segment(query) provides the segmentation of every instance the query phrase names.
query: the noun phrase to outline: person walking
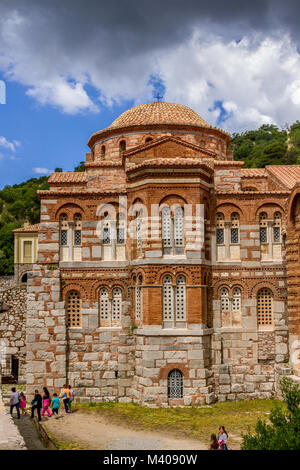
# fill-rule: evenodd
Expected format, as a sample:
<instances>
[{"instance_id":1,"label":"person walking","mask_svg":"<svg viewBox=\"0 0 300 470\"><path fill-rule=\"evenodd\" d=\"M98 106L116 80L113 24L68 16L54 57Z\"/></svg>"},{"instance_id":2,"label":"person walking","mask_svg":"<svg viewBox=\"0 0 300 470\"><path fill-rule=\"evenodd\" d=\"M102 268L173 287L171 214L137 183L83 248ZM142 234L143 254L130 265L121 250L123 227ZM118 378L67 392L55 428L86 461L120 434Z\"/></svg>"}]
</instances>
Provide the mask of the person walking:
<instances>
[{"instance_id":1,"label":"person walking","mask_svg":"<svg viewBox=\"0 0 300 470\"><path fill-rule=\"evenodd\" d=\"M65 409L65 414L68 414L69 409L68 406L69 401L70 397L70 391L66 384L64 384L64 387L61 393L60 397L63 398L63 401Z\"/></svg>"},{"instance_id":2,"label":"person walking","mask_svg":"<svg viewBox=\"0 0 300 470\"><path fill-rule=\"evenodd\" d=\"M20 400L19 407L22 413L22 417L23 416L25 415L26 405L26 397L22 391L20 394Z\"/></svg>"},{"instance_id":3,"label":"person walking","mask_svg":"<svg viewBox=\"0 0 300 470\"><path fill-rule=\"evenodd\" d=\"M217 439L216 434L212 434L210 439L210 443L208 447L208 450L219 450L219 444Z\"/></svg>"},{"instance_id":4,"label":"person walking","mask_svg":"<svg viewBox=\"0 0 300 470\"><path fill-rule=\"evenodd\" d=\"M39 421L41 421L41 417L42 401L42 397L37 389L35 391L35 395L31 403L32 404L31 413L31 417L33 420L34 416L34 411L37 410L38 420Z\"/></svg>"},{"instance_id":5,"label":"person walking","mask_svg":"<svg viewBox=\"0 0 300 470\"><path fill-rule=\"evenodd\" d=\"M53 397L51 402L52 408L52 414L58 416L59 404L60 401L59 398L55 392L53 395Z\"/></svg>"},{"instance_id":6,"label":"person walking","mask_svg":"<svg viewBox=\"0 0 300 470\"><path fill-rule=\"evenodd\" d=\"M75 395L74 391L70 385L68 386L70 395L68 405L68 409L70 410L67 410L71 413L72 410L71 409L72 402L74 401Z\"/></svg>"},{"instance_id":7,"label":"person walking","mask_svg":"<svg viewBox=\"0 0 300 470\"><path fill-rule=\"evenodd\" d=\"M41 412L42 418L45 414L46 411L48 415L50 418L52 414L50 408L49 409L50 403L51 401L49 392L47 388L45 387L43 387L43 405L42 414Z\"/></svg>"},{"instance_id":8,"label":"person walking","mask_svg":"<svg viewBox=\"0 0 300 470\"><path fill-rule=\"evenodd\" d=\"M20 419L20 411L19 407L20 403L20 396L15 387L14 386L11 390L10 401L10 415L13 416L13 409L16 408L17 416L18 419Z\"/></svg>"},{"instance_id":9,"label":"person walking","mask_svg":"<svg viewBox=\"0 0 300 470\"><path fill-rule=\"evenodd\" d=\"M228 440L228 434L226 431L224 426L220 426L219 429L218 437L218 441L220 448L220 450L228 450L227 444Z\"/></svg>"}]
</instances>

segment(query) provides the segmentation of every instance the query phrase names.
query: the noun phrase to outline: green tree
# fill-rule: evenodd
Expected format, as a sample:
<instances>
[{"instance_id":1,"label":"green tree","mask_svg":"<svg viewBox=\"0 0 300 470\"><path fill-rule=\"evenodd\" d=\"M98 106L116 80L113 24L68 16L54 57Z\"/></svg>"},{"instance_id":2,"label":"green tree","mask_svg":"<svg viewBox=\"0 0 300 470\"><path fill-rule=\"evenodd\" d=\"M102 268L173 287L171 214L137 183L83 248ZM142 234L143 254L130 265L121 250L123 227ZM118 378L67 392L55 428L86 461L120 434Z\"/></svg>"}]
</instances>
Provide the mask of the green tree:
<instances>
[{"instance_id":1,"label":"green tree","mask_svg":"<svg viewBox=\"0 0 300 470\"><path fill-rule=\"evenodd\" d=\"M74 171L77 172L84 172L85 170L85 165L84 167L85 162L83 161L81 161L79 165L75 167Z\"/></svg>"},{"instance_id":2,"label":"green tree","mask_svg":"<svg viewBox=\"0 0 300 470\"><path fill-rule=\"evenodd\" d=\"M293 383L291 379L283 378L281 381L281 390L285 406L283 405L275 405L270 414L269 423L264 420L259 419L256 425L254 434L248 433L243 436L243 441L241 446L242 450L300 450L300 389L298 385Z\"/></svg>"}]
</instances>

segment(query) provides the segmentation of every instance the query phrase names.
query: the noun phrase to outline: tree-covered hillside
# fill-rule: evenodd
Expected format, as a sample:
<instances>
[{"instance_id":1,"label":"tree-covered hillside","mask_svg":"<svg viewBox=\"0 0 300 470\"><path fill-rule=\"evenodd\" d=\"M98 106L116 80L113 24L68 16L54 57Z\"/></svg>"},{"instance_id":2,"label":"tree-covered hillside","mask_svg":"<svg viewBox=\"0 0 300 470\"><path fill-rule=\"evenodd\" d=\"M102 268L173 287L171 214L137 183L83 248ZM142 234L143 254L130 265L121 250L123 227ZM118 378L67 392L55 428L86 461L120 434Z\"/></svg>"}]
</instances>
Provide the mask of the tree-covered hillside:
<instances>
[{"instance_id":1,"label":"tree-covered hillside","mask_svg":"<svg viewBox=\"0 0 300 470\"><path fill-rule=\"evenodd\" d=\"M233 151L235 160L243 160L245 163L245 167L252 168L261 168L267 165L280 164L300 164L300 121L297 121L287 129L281 130L274 125L263 125L257 130L247 131L241 134L235 133L232 136L230 147Z\"/></svg>"}]
</instances>

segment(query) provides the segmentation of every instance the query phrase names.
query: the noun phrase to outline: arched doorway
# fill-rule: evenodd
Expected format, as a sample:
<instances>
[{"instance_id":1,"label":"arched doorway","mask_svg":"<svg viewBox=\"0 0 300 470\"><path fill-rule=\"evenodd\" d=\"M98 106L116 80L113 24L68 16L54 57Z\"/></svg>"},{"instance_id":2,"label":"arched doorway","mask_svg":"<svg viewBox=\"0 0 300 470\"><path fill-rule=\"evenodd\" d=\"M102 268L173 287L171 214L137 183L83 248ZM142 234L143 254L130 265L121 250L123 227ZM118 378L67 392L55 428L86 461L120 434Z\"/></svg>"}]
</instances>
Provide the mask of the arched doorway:
<instances>
[{"instance_id":1,"label":"arched doorway","mask_svg":"<svg viewBox=\"0 0 300 470\"><path fill-rule=\"evenodd\" d=\"M174 399L183 398L183 376L182 372L178 369L174 369L168 373L168 398Z\"/></svg>"},{"instance_id":2,"label":"arched doorway","mask_svg":"<svg viewBox=\"0 0 300 470\"><path fill-rule=\"evenodd\" d=\"M24 273L21 278L21 283L27 283L28 275L27 273Z\"/></svg>"}]
</instances>

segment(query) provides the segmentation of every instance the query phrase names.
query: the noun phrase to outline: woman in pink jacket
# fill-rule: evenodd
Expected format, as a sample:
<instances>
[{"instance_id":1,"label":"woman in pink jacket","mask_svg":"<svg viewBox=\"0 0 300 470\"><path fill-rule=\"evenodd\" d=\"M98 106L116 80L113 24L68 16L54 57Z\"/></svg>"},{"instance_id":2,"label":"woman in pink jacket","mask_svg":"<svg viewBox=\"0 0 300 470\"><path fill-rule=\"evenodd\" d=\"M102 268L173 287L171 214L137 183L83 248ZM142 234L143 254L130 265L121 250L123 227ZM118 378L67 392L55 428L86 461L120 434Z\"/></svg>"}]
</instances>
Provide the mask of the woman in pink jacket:
<instances>
[{"instance_id":1,"label":"woman in pink jacket","mask_svg":"<svg viewBox=\"0 0 300 470\"><path fill-rule=\"evenodd\" d=\"M45 387L43 387L43 397L42 395L43 401L43 406L41 415L44 416L45 412L47 412L50 418L51 416L51 410L49 409L50 403L51 401L49 392L47 388Z\"/></svg>"}]
</instances>

